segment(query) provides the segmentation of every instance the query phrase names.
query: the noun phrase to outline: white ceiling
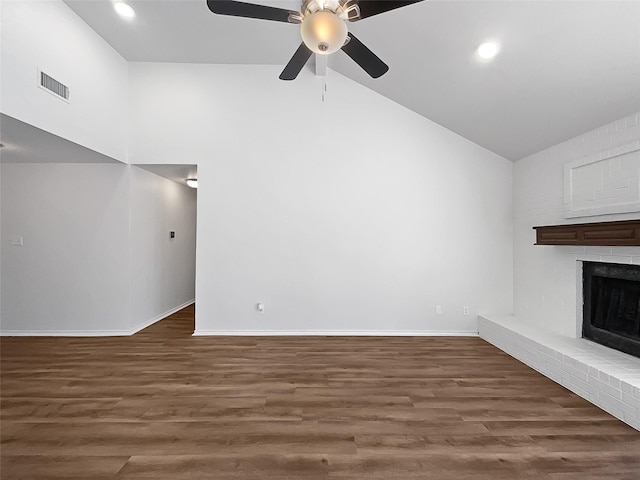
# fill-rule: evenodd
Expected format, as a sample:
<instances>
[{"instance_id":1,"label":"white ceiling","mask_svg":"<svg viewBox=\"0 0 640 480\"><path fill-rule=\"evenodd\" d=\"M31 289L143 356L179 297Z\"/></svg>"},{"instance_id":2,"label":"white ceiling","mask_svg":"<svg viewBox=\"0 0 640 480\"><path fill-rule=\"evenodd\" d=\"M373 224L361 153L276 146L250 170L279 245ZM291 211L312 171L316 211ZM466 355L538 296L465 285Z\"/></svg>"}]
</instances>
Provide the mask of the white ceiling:
<instances>
[{"instance_id":1,"label":"white ceiling","mask_svg":"<svg viewBox=\"0 0 640 480\"><path fill-rule=\"evenodd\" d=\"M48 132L4 114L0 114L0 163L113 163L122 164L117 160ZM180 164L171 165L140 164L136 166L185 186L187 178L197 178L197 166Z\"/></svg>"},{"instance_id":2,"label":"white ceiling","mask_svg":"<svg viewBox=\"0 0 640 480\"><path fill-rule=\"evenodd\" d=\"M175 164L136 164L135 166L183 185L187 186L186 179L197 178L197 165Z\"/></svg>"},{"instance_id":3,"label":"white ceiling","mask_svg":"<svg viewBox=\"0 0 640 480\"><path fill-rule=\"evenodd\" d=\"M599 126L640 110L640 0L626 1L473 1L431 0L349 24L350 30L390 66L389 73L377 80L370 79L341 51L330 57L329 67L504 157L515 160ZM300 42L298 27L289 24L214 15L207 9L205 0L133 0L129 2L138 13L134 21L124 21L114 13L111 0L65 0L72 9L129 61L256 64L286 64ZM503 47L500 55L492 62L479 63L474 54L475 48L486 39L497 39ZM255 1L294 10L299 2L286 0Z\"/></svg>"},{"instance_id":4,"label":"white ceiling","mask_svg":"<svg viewBox=\"0 0 640 480\"><path fill-rule=\"evenodd\" d=\"M0 141L3 146L0 150L0 162L6 163L122 163L112 158L18 120L4 114L0 114Z\"/></svg>"}]
</instances>

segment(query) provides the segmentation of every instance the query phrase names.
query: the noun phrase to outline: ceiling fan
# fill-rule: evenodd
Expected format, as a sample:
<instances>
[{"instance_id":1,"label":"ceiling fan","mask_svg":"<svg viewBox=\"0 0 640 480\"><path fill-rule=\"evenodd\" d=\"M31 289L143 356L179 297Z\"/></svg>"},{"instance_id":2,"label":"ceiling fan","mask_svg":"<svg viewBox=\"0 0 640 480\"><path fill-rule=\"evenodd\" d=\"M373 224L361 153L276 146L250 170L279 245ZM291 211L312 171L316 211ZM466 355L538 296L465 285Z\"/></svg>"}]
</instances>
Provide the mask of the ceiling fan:
<instances>
[{"instance_id":1,"label":"ceiling fan","mask_svg":"<svg viewBox=\"0 0 640 480\"><path fill-rule=\"evenodd\" d=\"M303 0L301 12L231 0L207 0L207 7L216 14L276 21L301 25L302 42L278 78L285 80L294 80L302 69L312 54L329 55L341 49L373 78L378 78L386 73L389 67L348 30L346 21L353 22L422 1L416 0Z\"/></svg>"}]
</instances>

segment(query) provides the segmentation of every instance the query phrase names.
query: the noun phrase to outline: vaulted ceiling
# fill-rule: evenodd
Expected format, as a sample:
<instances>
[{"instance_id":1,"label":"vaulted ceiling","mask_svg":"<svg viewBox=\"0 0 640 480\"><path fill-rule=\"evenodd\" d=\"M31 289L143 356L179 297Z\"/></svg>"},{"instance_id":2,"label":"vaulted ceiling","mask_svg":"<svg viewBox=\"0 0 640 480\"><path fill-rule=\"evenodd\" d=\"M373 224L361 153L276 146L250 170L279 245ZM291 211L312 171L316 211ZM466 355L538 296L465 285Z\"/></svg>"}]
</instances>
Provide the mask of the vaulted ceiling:
<instances>
[{"instance_id":1,"label":"vaulted ceiling","mask_svg":"<svg viewBox=\"0 0 640 480\"><path fill-rule=\"evenodd\" d=\"M470 1L430 0L349 24L350 30L390 66L390 71L378 80L371 79L341 51L328 58L330 68L479 144L511 160L515 160L640 110L640 1ZM299 27L290 24L215 15L208 10L205 0L129 0L137 14L133 21L125 21L116 14L111 0L66 0L67 4L128 61L285 65L300 43ZM485 40L495 40L501 44L500 54L490 62L480 61L475 54L476 47ZM285 0L254 1L258 3L298 10L300 2ZM332 71L328 72L327 81L330 89Z\"/></svg>"}]
</instances>

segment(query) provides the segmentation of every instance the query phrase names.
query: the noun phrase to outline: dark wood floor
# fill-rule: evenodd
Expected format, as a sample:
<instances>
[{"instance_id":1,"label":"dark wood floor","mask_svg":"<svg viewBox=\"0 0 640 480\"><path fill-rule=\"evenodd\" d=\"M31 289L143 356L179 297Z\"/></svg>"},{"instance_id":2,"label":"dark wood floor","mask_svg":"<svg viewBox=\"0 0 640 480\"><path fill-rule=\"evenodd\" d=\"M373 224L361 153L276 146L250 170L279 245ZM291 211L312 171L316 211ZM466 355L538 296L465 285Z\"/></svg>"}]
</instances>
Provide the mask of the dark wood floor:
<instances>
[{"instance_id":1,"label":"dark wood floor","mask_svg":"<svg viewBox=\"0 0 640 480\"><path fill-rule=\"evenodd\" d=\"M123 338L1 338L1 479L313 479L330 478L353 479L541 479L564 480L640 479L640 433L547 379L478 338L236 337L193 337L193 311L190 307L134 336Z\"/></svg>"}]
</instances>

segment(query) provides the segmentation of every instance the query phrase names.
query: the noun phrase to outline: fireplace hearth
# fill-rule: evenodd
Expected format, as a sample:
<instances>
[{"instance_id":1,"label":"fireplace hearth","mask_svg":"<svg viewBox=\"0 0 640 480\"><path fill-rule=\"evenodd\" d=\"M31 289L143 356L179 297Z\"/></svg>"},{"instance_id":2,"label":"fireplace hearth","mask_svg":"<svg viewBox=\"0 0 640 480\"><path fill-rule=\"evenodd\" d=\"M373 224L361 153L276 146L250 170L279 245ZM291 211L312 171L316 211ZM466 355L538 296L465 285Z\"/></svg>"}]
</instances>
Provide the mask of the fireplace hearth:
<instances>
[{"instance_id":1,"label":"fireplace hearth","mask_svg":"<svg viewBox=\"0 0 640 480\"><path fill-rule=\"evenodd\" d=\"M593 262L583 262L583 337L617 350L640 358L640 266Z\"/></svg>"}]
</instances>

